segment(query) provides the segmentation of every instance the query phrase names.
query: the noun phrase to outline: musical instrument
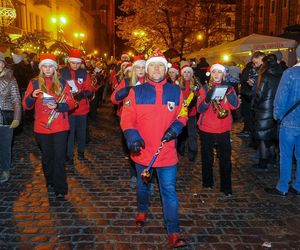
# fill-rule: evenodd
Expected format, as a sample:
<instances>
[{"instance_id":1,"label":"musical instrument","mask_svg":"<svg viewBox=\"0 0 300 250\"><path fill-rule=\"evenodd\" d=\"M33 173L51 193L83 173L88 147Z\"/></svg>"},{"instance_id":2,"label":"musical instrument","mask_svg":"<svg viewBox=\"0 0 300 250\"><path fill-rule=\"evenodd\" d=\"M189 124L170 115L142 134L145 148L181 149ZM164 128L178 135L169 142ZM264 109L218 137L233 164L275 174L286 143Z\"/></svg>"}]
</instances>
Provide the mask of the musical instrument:
<instances>
[{"instance_id":1,"label":"musical instrument","mask_svg":"<svg viewBox=\"0 0 300 250\"><path fill-rule=\"evenodd\" d=\"M59 113L59 112L54 109L52 109L50 113L47 121L46 128L48 128L49 129L53 121L58 117ZM65 103L66 101L65 96L64 94L59 97L61 98L59 98L57 103L59 104L60 103Z\"/></svg>"},{"instance_id":2,"label":"musical instrument","mask_svg":"<svg viewBox=\"0 0 300 250\"><path fill-rule=\"evenodd\" d=\"M211 100L211 105L212 103L214 113L216 113L218 118L219 119L223 119L227 117L229 113L228 110L224 109L221 104L220 101L222 100L218 99L213 99L215 100ZM213 87L211 83L209 81L208 85L208 89L211 90Z\"/></svg>"}]
</instances>

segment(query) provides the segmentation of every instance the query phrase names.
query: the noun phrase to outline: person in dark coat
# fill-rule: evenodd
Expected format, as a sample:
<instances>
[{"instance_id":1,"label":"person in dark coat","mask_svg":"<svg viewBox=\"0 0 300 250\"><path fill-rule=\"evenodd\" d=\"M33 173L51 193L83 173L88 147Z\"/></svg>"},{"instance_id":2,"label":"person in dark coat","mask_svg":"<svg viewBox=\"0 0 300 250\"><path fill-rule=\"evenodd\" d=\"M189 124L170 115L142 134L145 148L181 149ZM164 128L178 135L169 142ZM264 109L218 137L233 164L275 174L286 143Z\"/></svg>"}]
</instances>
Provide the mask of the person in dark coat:
<instances>
[{"instance_id":1,"label":"person in dark coat","mask_svg":"<svg viewBox=\"0 0 300 250\"><path fill-rule=\"evenodd\" d=\"M198 63L196 68L195 69L195 75L200 81L202 85L206 84L206 80L207 82L209 78L206 74L206 73L208 70L209 66L208 62L207 62L205 57L201 57L199 63Z\"/></svg>"},{"instance_id":2,"label":"person in dark coat","mask_svg":"<svg viewBox=\"0 0 300 250\"><path fill-rule=\"evenodd\" d=\"M255 132L254 131L255 138L259 143L259 152L260 154L259 163L253 166L257 169L266 169L269 163L274 163L274 159L276 160L275 146L277 129L276 122L273 118L273 104L275 96L279 83L282 74L282 70L277 61L277 57L273 54L269 54L263 58L263 65L259 73L257 86L256 90L256 94L253 100L252 104L252 108L255 112L254 122Z\"/></svg>"}]
</instances>

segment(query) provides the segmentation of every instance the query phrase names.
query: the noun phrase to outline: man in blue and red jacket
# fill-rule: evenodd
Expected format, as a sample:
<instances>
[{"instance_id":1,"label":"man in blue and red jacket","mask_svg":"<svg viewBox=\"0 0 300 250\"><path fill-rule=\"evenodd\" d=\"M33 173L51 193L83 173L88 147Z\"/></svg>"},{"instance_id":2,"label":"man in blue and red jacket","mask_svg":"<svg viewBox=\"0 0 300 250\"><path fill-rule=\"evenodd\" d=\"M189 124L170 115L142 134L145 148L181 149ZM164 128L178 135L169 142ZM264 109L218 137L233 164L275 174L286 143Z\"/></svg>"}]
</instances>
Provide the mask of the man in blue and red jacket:
<instances>
[{"instance_id":1,"label":"man in blue and red jacket","mask_svg":"<svg viewBox=\"0 0 300 250\"><path fill-rule=\"evenodd\" d=\"M78 157L80 160L84 159L84 152L86 144L86 137L87 115L90 110L90 97L92 96L93 92L97 90L97 87L92 85L91 78L86 69L82 69L81 66L82 60L81 55L81 51L77 49L72 49L69 54L69 58L68 59L69 65L65 67L60 70L60 74L61 78L67 82L71 89L71 92L76 102L76 108L69 113L70 130L68 138L67 157L67 164L73 165L74 147L76 134L78 146L77 149L78 153Z\"/></svg>"},{"instance_id":2,"label":"man in blue and red jacket","mask_svg":"<svg viewBox=\"0 0 300 250\"><path fill-rule=\"evenodd\" d=\"M148 77L146 82L131 89L128 96L125 100L121 118L121 127L124 133L129 148L131 152L131 159L136 163L137 177L137 194L138 212L136 218L137 225L144 225L148 213L149 193L149 185L142 182L141 172L146 168L163 140L165 143L153 166L157 172L163 207L164 215L164 221L167 228L169 244L173 247L177 247L186 245L186 241L180 238L179 233L180 231L178 221L178 200L176 192L176 176L177 170L176 165L178 161L175 143L176 138L186 124L187 118L186 114L179 116L183 103L183 97L179 86L166 82L167 61L162 53L157 49L149 58L146 63L146 70Z\"/></svg>"}]
</instances>

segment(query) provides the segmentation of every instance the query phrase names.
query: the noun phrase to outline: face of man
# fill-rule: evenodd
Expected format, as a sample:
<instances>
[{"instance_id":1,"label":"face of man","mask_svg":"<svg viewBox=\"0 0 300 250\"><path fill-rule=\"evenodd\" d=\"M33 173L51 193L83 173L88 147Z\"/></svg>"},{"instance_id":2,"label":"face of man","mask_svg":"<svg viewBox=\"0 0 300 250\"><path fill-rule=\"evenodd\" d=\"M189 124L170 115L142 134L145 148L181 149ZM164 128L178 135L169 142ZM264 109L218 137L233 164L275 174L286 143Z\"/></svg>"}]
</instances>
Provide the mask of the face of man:
<instances>
[{"instance_id":1,"label":"face of man","mask_svg":"<svg viewBox=\"0 0 300 250\"><path fill-rule=\"evenodd\" d=\"M184 80L188 81L192 79L191 78L192 76L190 71L186 70L184 70L182 75Z\"/></svg>"},{"instance_id":2,"label":"face of man","mask_svg":"<svg viewBox=\"0 0 300 250\"><path fill-rule=\"evenodd\" d=\"M75 71L79 69L81 65L81 63L79 62L69 62L70 66L71 69Z\"/></svg>"},{"instance_id":3,"label":"face of man","mask_svg":"<svg viewBox=\"0 0 300 250\"><path fill-rule=\"evenodd\" d=\"M145 75L145 66L135 66L136 73L137 77L144 77Z\"/></svg>"},{"instance_id":4,"label":"face of man","mask_svg":"<svg viewBox=\"0 0 300 250\"><path fill-rule=\"evenodd\" d=\"M263 60L262 62L263 57L259 57L257 58L253 58L252 61L255 68L259 68L263 63Z\"/></svg>"},{"instance_id":5,"label":"face of man","mask_svg":"<svg viewBox=\"0 0 300 250\"><path fill-rule=\"evenodd\" d=\"M166 69L164 64L161 62L151 62L148 66L148 73L149 79L153 81L154 82L160 82L165 79L165 73Z\"/></svg>"},{"instance_id":6,"label":"face of man","mask_svg":"<svg viewBox=\"0 0 300 250\"><path fill-rule=\"evenodd\" d=\"M217 69L214 69L211 73L211 75L212 81L218 83L222 82L223 78L224 75L222 71Z\"/></svg>"},{"instance_id":7,"label":"face of man","mask_svg":"<svg viewBox=\"0 0 300 250\"><path fill-rule=\"evenodd\" d=\"M55 70L55 67L51 64L43 64L41 67L42 73L43 71L44 76L49 77L53 75Z\"/></svg>"}]
</instances>

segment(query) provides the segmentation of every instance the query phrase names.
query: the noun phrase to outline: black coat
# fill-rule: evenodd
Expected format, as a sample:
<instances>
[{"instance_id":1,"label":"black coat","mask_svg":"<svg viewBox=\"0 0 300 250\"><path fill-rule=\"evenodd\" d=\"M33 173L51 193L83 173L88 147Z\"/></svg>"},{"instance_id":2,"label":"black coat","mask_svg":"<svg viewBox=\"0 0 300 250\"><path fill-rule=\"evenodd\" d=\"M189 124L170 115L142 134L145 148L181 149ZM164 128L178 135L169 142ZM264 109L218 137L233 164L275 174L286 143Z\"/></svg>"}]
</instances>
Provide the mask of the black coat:
<instances>
[{"instance_id":1,"label":"black coat","mask_svg":"<svg viewBox=\"0 0 300 250\"><path fill-rule=\"evenodd\" d=\"M273 118L273 104L275 96L280 80L282 73L281 67L277 64L275 65L271 65L263 74L262 72L261 82L258 83L258 87L256 91L256 94L253 100L252 105L252 109L254 110L255 138L258 140L272 140L276 138L276 133L277 129L276 122Z\"/></svg>"}]
</instances>

